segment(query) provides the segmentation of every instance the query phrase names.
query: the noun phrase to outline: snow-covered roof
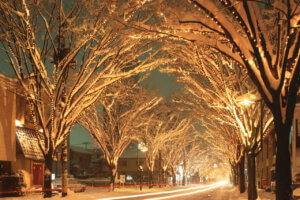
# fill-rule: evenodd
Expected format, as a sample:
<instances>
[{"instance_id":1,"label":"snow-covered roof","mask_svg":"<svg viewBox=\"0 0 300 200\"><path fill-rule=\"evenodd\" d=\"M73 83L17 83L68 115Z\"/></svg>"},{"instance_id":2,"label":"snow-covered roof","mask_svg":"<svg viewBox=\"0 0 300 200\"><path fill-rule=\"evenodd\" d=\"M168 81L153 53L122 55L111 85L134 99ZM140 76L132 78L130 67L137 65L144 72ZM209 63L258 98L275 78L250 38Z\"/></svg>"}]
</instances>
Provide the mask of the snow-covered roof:
<instances>
[{"instance_id":1,"label":"snow-covered roof","mask_svg":"<svg viewBox=\"0 0 300 200\"><path fill-rule=\"evenodd\" d=\"M87 154L91 154L90 155L98 153L97 152L96 153L97 149L88 149L76 146L72 146L74 145L70 146L70 150L71 150L75 152Z\"/></svg>"},{"instance_id":2,"label":"snow-covered roof","mask_svg":"<svg viewBox=\"0 0 300 200\"><path fill-rule=\"evenodd\" d=\"M137 158L137 150L136 148L126 148L126 149L121 156L121 158ZM139 150L138 154L139 154L138 156L141 158L145 158L145 152L143 152Z\"/></svg>"},{"instance_id":3,"label":"snow-covered roof","mask_svg":"<svg viewBox=\"0 0 300 200\"><path fill-rule=\"evenodd\" d=\"M17 144L18 144L25 158L35 160L44 160L44 157L40 148L39 149L38 140L35 135L37 133L33 130L28 128L22 127L16 127Z\"/></svg>"}]
</instances>

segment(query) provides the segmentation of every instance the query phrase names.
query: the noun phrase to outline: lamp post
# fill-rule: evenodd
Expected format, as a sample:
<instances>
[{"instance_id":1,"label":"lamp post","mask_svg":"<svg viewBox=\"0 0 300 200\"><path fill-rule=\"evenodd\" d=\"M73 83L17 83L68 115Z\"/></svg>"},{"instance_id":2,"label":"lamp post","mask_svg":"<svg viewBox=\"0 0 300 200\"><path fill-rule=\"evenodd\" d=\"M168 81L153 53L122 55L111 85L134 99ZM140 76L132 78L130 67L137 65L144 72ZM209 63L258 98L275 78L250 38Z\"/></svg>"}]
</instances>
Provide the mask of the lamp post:
<instances>
[{"instance_id":1,"label":"lamp post","mask_svg":"<svg viewBox=\"0 0 300 200\"><path fill-rule=\"evenodd\" d=\"M137 171L140 172L139 175L140 173L140 190L142 190L141 181L141 174L140 169L139 158L139 148L140 144L138 142L137 149Z\"/></svg>"},{"instance_id":2,"label":"lamp post","mask_svg":"<svg viewBox=\"0 0 300 200\"><path fill-rule=\"evenodd\" d=\"M245 106L259 102L260 106L260 125L259 129L260 133L260 145L259 147L256 139L255 142L253 146L248 149L248 156L247 154L249 170L248 171L248 186L250 190L248 190L248 199L256 199L257 197L256 182L256 171L255 173L256 164L255 159L258 154L262 151L263 147L263 105L262 98L261 98L256 95L250 94L249 93L239 97L236 99L238 103Z\"/></svg>"},{"instance_id":3,"label":"lamp post","mask_svg":"<svg viewBox=\"0 0 300 200\"><path fill-rule=\"evenodd\" d=\"M140 166L139 157L139 150L143 151L141 152L145 152L149 149L145 146L143 145L145 144L139 143L138 142L137 151L137 166L139 173L140 189L141 192L142 190L142 176L143 168L141 164Z\"/></svg>"}]
</instances>

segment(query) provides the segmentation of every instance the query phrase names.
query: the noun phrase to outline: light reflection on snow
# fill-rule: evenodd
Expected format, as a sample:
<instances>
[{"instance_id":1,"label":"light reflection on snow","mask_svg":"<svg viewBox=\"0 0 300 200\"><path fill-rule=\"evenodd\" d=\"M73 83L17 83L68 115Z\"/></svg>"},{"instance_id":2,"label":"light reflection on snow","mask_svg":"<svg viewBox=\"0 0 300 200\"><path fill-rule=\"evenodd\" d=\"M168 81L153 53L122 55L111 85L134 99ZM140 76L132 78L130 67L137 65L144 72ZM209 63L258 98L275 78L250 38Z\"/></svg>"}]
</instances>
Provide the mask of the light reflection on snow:
<instances>
[{"instance_id":1,"label":"light reflection on snow","mask_svg":"<svg viewBox=\"0 0 300 200\"><path fill-rule=\"evenodd\" d=\"M148 193L135 195L125 196L112 197L106 198L96 199L99 200L109 200L120 199L135 198L139 197L155 195L172 193L185 191L192 190L196 190L196 191L191 192L182 194L167 196L154 198L148 199L145 200L154 200L171 198L181 196L197 193L213 189L219 187L223 185L228 184L228 181L222 181L214 184L208 185L203 185L195 187L188 188L176 190L160 192L152 193ZM195 189L200 189L198 190Z\"/></svg>"}]
</instances>

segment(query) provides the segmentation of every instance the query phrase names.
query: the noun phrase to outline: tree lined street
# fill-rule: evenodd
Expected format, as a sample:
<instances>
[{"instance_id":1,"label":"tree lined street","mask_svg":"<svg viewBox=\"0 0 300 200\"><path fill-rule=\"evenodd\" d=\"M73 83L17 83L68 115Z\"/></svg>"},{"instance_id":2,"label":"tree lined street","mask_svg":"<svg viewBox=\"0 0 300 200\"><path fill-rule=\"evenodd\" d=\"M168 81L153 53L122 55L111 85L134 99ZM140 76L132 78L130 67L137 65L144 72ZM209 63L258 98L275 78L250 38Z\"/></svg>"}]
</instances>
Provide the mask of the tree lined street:
<instances>
[{"instance_id":1,"label":"tree lined street","mask_svg":"<svg viewBox=\"0 0 300 200\"><path fill-rule=\"evenodd\" d=\"M179 186L175 188L163 188L147 190L143 192L139 192L139 188L116 188L114 193L109 192L108 189L94 189L88 190L84 193L71 193L64 199L71 199L75 200L79 199L94 200L114 200L123 199L134 200L159 199L157 198L166 199L173 199L194 200L200 199L203 200L242 200L247 199L246 195L242 195L236 190L235 190L230 186L221 186L216 188L212 188L208 189L205 185L191 185L187 187L181 187ZM259 190L259 195L261 199L270 200L275 199L275 194L270 194ZM42 199L41 197L33 194L32 195L24 198L24 200L35 199ZM54 200L62 198L57 196L53 196ZM12 200L19 199L17 198L6 198Z\"/></svg>"},{"instance_id":2,"label":"tree lined street","mask_svg":"<svg viewBox=\"0 0 300 200\"><path fill-rule=\"evenodd\" d=\"M5 121L4 117L0 124L12 127L10 132L0 129L0 139L7 141L7 134L15 135L16 129L21 127L30 132L42 157L39 175L32 168L28 170L16 163L26 163L17 159L26 158L24 149L19 151L16 161L0 160L1 168L0 175L23 174L26 183L10 190L19 192L30 191L37 176L41 182L44 198L51 198L55 174L61 176L62 197L68 196L69 180L80 175L70 173L70 164L74 158L69 155L71 146L69 139L75 123L87 131L101 153L86 148L80 152L77 167L84 178L99 177L110 180L110 192L114 190L122 175L122 182L130 181L141 184L143 176L147 176L147 186L151 189L157 184L187 185L193 178L195 182L216 184L220 181L226 179L243 194L247 191L247 200L257 200L260 188L275 192L277 200L291 200L296 179L292 180L295 175L298 161L291 163L291 156L297 157L299 126L296 109L300 102L300 2L296 0L124 0L117 1L105 0L79 0L75 1L53 0L0 0L0 12L1 74L0 89L14 95L15 102L10 102L6 93L0 99L4 107L12 103L15 107L12 120ZM212 193L203 188L187 197L177 196L172 199L219 199L234 198L220 186ZM162 85L153 85L154 72L171 78L173 84L179 85L178 89L169 91L168 95L160 93ZM137 163L127 164L130 159L121 161L121 156L127 154L130 148L137 148ZM80 169L88 156L94 168L88 172ZM143 164L139 158L139 149L145 152ZM258 175L258 165L265 169ZM120 164L128 168L120 172ZM20 139L12 137L17 146ZM61 162L60 170L57 166L57 162ZM149 199L160 199L155 195ZM109 176L105 171L106 166L109 170ZM32 167L37 161L33 159ZM161 199L168 199L163 195Z\"/></svg>"}]
</instances>

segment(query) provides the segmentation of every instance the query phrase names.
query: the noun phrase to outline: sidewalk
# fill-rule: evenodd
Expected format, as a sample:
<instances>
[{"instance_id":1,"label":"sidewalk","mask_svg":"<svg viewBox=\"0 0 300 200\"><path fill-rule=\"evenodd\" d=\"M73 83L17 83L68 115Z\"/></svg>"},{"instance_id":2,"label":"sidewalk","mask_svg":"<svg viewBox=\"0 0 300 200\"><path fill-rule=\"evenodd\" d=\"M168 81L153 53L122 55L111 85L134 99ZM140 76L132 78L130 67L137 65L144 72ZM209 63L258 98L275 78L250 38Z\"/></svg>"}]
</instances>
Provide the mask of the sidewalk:
<instances>
[{"instance_id":1,"label":"sidewalk","mask_svg":"<svg viewBox=\"0 0 300 200\"><path fill-rule=\"evenodd\" d=\"M237 188L233 188L231 192L230 193L230 199L235 200L246 200L248 199L248 195L247 190L245 193L241 194L239 192ZM259 189L258 190L258 200L274 200L276 199L275 194L274 192L266 192L265 190Z\"/></svg>"}]
</instances>

